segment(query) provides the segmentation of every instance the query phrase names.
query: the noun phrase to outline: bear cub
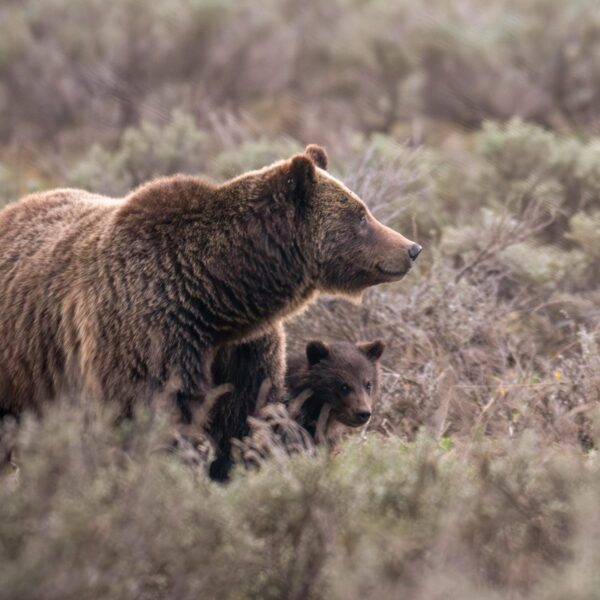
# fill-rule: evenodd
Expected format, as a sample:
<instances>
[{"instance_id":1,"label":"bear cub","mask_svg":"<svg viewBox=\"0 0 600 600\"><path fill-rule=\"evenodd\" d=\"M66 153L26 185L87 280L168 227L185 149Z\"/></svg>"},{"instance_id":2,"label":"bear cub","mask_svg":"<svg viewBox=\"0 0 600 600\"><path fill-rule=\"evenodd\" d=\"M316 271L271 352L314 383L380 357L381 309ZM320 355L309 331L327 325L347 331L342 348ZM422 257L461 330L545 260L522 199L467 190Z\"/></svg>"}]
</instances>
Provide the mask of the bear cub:
<instances>
[{"instance_id":1,"label":"bear cub","mask_svg":"<svg viewBox=\"0 0 600 600\"><path fill-rule=\"evenodd\" d=\"M371 417L373 406L378 394L380 379L380 359L386 346L382 340L354 343L343 341L327 343L316 340L308 343L306 347L306 355L289 358L286 381L290 396L288 407L297 422L304 427L318 444L324 437L331 440L333 430L341 431L339 425L349 428L357 428L366 425Z\"/></svg>"}]
</instances>

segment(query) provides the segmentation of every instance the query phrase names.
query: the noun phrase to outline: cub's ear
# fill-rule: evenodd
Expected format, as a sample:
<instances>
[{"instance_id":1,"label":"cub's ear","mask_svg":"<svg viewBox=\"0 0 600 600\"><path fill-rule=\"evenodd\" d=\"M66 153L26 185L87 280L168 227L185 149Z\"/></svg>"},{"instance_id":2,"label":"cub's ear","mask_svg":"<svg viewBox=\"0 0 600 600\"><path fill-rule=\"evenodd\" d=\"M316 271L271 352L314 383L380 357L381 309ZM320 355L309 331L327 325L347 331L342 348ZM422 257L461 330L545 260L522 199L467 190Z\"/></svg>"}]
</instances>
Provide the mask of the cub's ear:
<instances>
[{"instance_id":1,"label":"cub's ear","mask_svg":"<svg viewBox=\"0 0 600 600\"><path fill-rule=\"evenodd\" d=\"M291 158L288 164L289 173L288 171L287 183L294 198L301 201L307 201L311 196L316 179L316 171L314 162L309 157L304 154L297 154Z\"/></svg>"},{"instance_id":2,"label":"cub's ear","mask_svg":"<svg viewBox=\"0 0 600 600\"><path fill-rule=\"evenodd\" d=\"M385 344L382 340L378 339L368 342L363 342L357 344L358 349L365 354L367 358L373 362L377 362L381 357L385 348Z\"/></svg>"},{"instance_id":3,"label":"cub's ear","mask_svg":"<svg viewBox=\"0 0 600 600\"><path fill-rule=\"evenodd\" d=\"M305 150L305 154L311 158L317 167L326 170L328 165L328 157L326 152L324 148L315 144L309 144Z\"/></svg>"},{"instance_id":4,"label":"cub's ear","mask_svg":"<svg viewBox=\"0 0 600 600\"><path fill-rule=\"evenodd\" d=\"M323 360L329 356L329 350L326 344L318 340L314 340L309 342L306 347L306 354L308 361L309 366L313 366Z\"/></svg>"}]
</instances>

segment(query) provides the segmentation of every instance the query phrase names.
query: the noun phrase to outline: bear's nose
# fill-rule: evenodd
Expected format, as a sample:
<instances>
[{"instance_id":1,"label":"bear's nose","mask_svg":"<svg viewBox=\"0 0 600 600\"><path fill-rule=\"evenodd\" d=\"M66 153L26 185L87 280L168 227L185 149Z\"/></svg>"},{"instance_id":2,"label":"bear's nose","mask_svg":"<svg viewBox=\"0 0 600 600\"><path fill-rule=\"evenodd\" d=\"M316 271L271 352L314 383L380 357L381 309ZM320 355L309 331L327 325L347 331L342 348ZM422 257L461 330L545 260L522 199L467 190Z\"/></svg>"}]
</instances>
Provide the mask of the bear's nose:
<instances>
[{"instance_id":1,"label":"bear's nose","mask_svg":"<svg viewBox=\"0 0 600 600\"><path fill-rule=\"evenodd\" d=\"M416 243L413 243L409 248L407 252L409 257L412 261L415 261L422 250L422 246Z\"/></svg>"},{"instance_id":2,"label":"bear's nose","mask_svg":"<svg viewBox=\"0 0 600 600\"><path fill-rule=\"evenodd\" d=\"M371 416L371 412L367 411L356 411L355 416L356 420L361 423L365 423L369 420Z\"/></svg>"}]
</instances>

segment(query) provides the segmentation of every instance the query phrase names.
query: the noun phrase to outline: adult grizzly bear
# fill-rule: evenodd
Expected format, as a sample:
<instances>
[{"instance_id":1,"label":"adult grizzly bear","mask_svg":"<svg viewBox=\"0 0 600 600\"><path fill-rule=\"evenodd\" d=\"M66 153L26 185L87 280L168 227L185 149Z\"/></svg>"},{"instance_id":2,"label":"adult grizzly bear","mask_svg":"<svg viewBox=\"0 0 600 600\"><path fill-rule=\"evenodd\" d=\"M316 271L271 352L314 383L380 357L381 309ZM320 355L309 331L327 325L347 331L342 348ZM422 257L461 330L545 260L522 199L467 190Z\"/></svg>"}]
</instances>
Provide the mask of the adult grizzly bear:
<instances>
[{"instance_id":1,"label":"adult grizzly bear","mask_svg":"<svg viewBox=\"0 0 600 600\"><path fill-rule=\"evenodd\" d=\"M385 348L384 342L378 339L372 341L355 343L340 341L327 343L319 340L310 341L306 347L304 356L292 356L288 362L286 381L290 398L289 407L296 421L319 443L322 436L333 442L349 428L365 427L371 417L373 405L378 396L380 379L380 360ZM294 406L298 400L302 401L301 407ZM308 391L310 395L307 399L302 398Z\"/></svg>"},{"instance_id":2,"label":"adult grizzly bear","mask_svg":"<svg viewBox=\"0 0 600 600\"><path fill-rule=\"evenodd\" d=\"M236 382L236 392L216 403L210 429L218 445L218 456L210 471L213 478L225 478L229 468L230 438L245 434L247 415L253 411L258 386L264 377L272 381L272 398L283 395L285 364L281 322L302 308L319 291L355 295L371 285L398 280L409 270L421 247L376 221L360 198L325 171L327 159L324 150L313 144L300 154L217 185L196 177L180 175L151 181L121 199L111 199L80 190L64 189L29 196L0 212L0 414L19 414L26 409L38 410L44 402L68 388L121 402L126 412L139 400L176 382L176 402L185 421L213 383Z\"/></svg>"}]
</instances>

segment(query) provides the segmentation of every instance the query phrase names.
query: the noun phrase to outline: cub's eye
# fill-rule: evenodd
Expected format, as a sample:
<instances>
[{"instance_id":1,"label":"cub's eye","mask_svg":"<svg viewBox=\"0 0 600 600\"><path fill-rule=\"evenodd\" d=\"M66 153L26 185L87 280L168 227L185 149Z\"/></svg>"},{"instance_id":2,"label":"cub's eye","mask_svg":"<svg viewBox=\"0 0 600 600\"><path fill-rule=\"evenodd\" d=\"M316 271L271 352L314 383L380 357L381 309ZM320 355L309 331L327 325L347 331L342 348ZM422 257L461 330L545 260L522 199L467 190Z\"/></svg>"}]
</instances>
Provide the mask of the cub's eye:
<instances>
[{"instance_id":1,"label":"cub's eye","mask_svg":"<svg viewBox=\"0 0 600 600\"><path fill-rule=\"evenodd\" d=\"M349 394L351 390L350 386L346 384L341 384L340 389L343 394Z\"/></svg>"},{"instance_id":2,"label":"cub's eye","mask_svg":"<svg viewBox=\"0 0 600 600\"><path fill-rule=\"evenodd\" d=\"M365 388L368 393L371 393L372 389L372 383L370 382L366 382L365 384Z\"/></svg>"},{"instance_id":3,"label":"cub's eye","mask_svg":"<svg viewBox=\"0 0 600 600\"><path fill-rule=\"evenodd\" d=\"M365 227L366 227L368 222L366 214L363 214L360 219L360 226L364 228Z\"/></svg>"}]
</instances>

